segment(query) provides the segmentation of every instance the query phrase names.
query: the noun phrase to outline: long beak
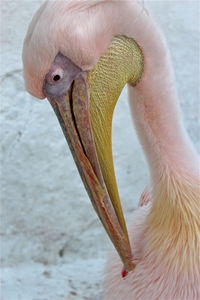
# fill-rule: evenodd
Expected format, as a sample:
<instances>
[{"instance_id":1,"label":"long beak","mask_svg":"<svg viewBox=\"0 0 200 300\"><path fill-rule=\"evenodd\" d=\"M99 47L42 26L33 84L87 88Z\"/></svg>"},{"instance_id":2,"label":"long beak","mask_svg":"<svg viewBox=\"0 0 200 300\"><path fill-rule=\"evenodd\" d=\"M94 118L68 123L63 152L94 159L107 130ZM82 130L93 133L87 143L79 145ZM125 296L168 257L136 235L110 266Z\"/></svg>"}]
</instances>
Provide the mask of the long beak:
<instances>
[{"instance_id":1,"label":"long beak","mask_svg":"<svg viewBox=\"0 0 200 300\"><path fill-rule=\"evenodd\" d=\"M112 117L115 105L123 87L130 78L124 75L116 87L116 81L111 85L111 79L114 75L108 77L109 72L105 72L105 68L109 68L108 60L110 56L104 55L92 72L83 72L75 66L69 68L73 70L75 79L71 76L73 80L70 84L69 90L69 81L66 89L62 88L62 93L55 88L52 94L52 84L50 84L50 94L48 81L44 84L44 91L54 110L57 116L76 163L78 169L94 208L114 245L124 265L125 271L131 271L134 267L133 259L125 221L122 210L117 187L114 170L112 154L111 132L112 126ZM69 61L66 57L62 56L63 66L69 65ZM47 77L47 81L51 76L51 71L55 79L55 68L53 67ZM62 86L62 81L66 86L65 74L65 70L58 74L64 74L60 86ZM115 62L116 69L112 71L120 73L121 67ZM111 53L116 46L112 42L112 47L109 49ZM110 63L114 67L114 61Z\"/></svg>"}]
</instances>

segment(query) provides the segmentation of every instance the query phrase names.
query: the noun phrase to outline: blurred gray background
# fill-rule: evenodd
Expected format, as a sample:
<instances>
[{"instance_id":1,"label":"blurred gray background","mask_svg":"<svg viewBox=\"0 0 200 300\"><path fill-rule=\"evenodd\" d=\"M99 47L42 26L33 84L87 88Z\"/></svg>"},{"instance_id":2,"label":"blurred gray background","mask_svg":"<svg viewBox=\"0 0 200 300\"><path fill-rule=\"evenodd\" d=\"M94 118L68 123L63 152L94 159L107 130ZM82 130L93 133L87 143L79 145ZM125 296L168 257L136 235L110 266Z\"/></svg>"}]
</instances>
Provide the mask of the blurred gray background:
<instances>
[{"instance_id":1,"label":"blurred gray background","mask_svg":"<svg viewBox=\"0 0 200 300\"><path fill-rule=\"evenodd\" d=\"M43 1L17 0L1 0L1 64L0 72L1 96L1 236L1 277L2 285L0 298L4 300L58 300L62 299L73 300L95 300L100 298L104 266L107 252L112 246L94 212L77 171L75 165L56 118L48 102L35 99L24 90L21 56L23 41L27 28L33 14ZM165 33L171 51L176 74L177 84L185 125L196 148L200 150L199 138L200 126L198 122L199 112L199 1L144 1L145 7L150 9ZM148 171L142 151L134 131L129 113L126 88L122 94L116 108L113 125L113 145L115 165L120 194L127 220L136 206L142 191L148 179Z\"/></svg>"}]
</instances>

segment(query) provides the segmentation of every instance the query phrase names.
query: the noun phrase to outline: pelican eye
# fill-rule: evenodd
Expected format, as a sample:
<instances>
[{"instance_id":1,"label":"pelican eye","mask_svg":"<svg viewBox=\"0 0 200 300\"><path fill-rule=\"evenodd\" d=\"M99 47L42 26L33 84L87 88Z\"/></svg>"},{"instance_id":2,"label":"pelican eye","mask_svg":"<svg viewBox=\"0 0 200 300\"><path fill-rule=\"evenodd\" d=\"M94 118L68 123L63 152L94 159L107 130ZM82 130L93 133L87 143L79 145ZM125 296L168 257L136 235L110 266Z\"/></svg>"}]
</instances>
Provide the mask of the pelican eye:
<instances>
[{"instance_id":1,"label":"pelican eye","mask_svg":"<svg viewBox=\"0 0 200 300\"><path fill-rule=\"evenodd\" d=\"M55 67L52 71L49 72L49 82L52 84L56 84L56 83L61 81L62 80L64 76L64 72L63 68L61 68L57 66L56 65L56 69Z\"/></svg>"},{"instance_id":2,"label":"pelican eye","mask_svg":"<svg viewBox=\"0 0 200 300\"><path fill-rule=\"evenodd\" d=\"M59 81L61 78L62 77L58 74L57 74L53 76L53 80L55 81Z\"/></svg>"}]
</instances>

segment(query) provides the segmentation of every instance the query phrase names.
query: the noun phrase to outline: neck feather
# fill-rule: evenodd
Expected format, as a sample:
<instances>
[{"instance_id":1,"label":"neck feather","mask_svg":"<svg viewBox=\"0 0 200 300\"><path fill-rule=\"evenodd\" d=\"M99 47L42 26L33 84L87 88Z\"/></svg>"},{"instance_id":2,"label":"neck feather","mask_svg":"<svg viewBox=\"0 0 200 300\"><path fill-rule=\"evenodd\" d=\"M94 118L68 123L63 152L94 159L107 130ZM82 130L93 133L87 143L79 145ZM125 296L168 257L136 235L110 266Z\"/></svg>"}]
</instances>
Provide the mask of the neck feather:
<instances>
[{"instance_id":1,"label":"neck feather","mask_svg":"<svg viewBox=\"0 0 200 300\"><path fill-rule=\"evenodd\" d=\"M144 56L144 72L138 84L134 87L129 86L129 97L131 109L136 128L147 158L149 165L152 182L152 197L153 201L151 210L146 222L146 251L145 256L150 258L150 264L154 265L152 261L156 259L159 265L162 264L165 271L170 267L175 268L177 272L181 270L186 272L191 275L199 276L200 262L199 252L200 238L200 226L199 169L199 159L183 126L178 102L174 75L169 52L166 45L165 39L155 23L150 16L144 13L137 20L132 26L132 31L129 31L129 36L133 38L141 48Z\"/></svg>"},{"instance_id":2,"label":"neck feather","mask_svg":"<svg viewBox=\"0 0 200 300\"><path fill-rule=\"evenodd\" d=\"M149 163L151 174L154 181L159 179L164 167L173 170L178 174L190 174L198 179L199 175L199 161L198 156L192 145L184 128L180 114L180 110L177 99L177 94L175 84L175 80L170 55L164 37L151 17L144 14L135 25L132 35L143 51L144 59L144 71L140 81L136 87L129 86L130 105L137 131L146 154Z\"/></svg>"}]
</instances>

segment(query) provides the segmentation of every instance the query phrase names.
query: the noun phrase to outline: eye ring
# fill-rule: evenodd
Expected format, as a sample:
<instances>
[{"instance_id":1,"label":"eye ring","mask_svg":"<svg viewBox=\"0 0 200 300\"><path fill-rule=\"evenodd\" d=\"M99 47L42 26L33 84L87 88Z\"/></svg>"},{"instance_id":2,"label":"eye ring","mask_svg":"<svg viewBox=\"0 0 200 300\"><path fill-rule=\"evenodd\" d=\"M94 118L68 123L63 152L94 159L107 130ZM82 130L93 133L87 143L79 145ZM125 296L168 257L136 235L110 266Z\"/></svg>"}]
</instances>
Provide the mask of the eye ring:
<instances>
[{"instance_id":1,"label":"eye ring","mask_svg":"<svg viewBox=\"0 0 200 300\"><path fill-rule=\"evenodd\" d=\"M51 79L53 83L56 83L62 80L64 75L64 73L63 69L59 69L55 70L52 74Z\"/></svg>"}]
</instances>

